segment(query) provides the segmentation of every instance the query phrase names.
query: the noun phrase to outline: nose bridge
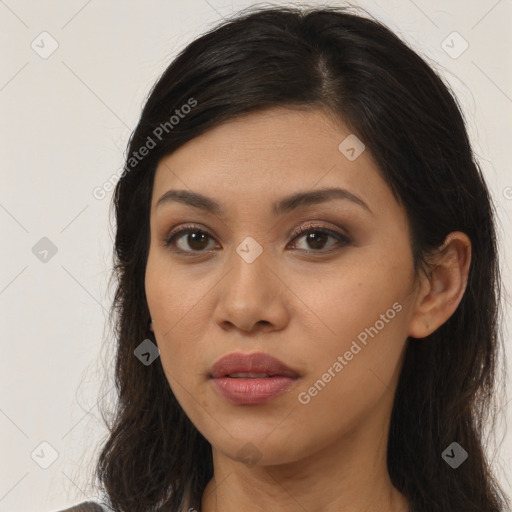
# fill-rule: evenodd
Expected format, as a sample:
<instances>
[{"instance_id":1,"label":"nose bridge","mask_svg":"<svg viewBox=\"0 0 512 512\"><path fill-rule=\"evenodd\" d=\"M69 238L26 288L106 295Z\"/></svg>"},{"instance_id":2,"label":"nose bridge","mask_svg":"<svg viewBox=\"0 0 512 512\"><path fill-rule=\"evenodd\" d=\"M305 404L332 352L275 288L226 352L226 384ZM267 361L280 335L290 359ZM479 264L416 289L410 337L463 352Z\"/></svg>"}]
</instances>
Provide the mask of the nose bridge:
<instances>
[{"instance_id":1,"label":"nose bridge","mask_svg":"<svg viewBox=\"0 0 512 512\"><path fill-rule=\"evenodd\" d=\"M227 262L230 268L223 281L222 290L218 306L224 320L229 320L233 323L242 325L250 325L261 320L274 321L271 317L280 309L275 303L277 290L279 283L274 274L269 256L270 250L264 248L253 236L246 236L235 248Z\"/></svg>"},{"instance_id":2,"label":"nose bridge","mask_svg":"<svg viewBox=\"0 0 512 512\"><path fill-rule=\"evenodd\" d=\"M264 248L252 235L246 235L236 247L229 260L232 267L230 282L230 287L236 282L242 289L248 286L256 289L247 291L253 296L257 292L256 288L260 290L269 286L269 277L263 275L268 269L269 262L268 259L269 248ZM262 284L266 286L258 286Z\"/></svg>"}]
</instances>

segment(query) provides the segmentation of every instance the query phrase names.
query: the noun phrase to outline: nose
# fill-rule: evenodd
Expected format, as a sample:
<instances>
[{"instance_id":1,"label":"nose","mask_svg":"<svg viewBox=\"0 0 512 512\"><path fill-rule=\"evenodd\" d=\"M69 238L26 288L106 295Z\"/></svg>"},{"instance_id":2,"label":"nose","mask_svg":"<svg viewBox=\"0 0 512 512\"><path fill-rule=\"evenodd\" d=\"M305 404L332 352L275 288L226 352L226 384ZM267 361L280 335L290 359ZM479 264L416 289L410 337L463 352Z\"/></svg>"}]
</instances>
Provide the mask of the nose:
<instances>
[{"instance_id":1,"label":"nose","mask_svg":"<svg viewBox=\"0 0 512 512\"><path fill-rule=\"evenodd\" d=\"M246 333L252 333L256 330L269 331L283 329L288 321L288 312L286 287L278 275L278 271L272 263L266 251L262 250L257 255L250 241L242 244L230 256L226 262L227 270L217 288L218 295L214 314L214 318L218 325L225 330L238 329Z\"/></svg>"}]
</instances>

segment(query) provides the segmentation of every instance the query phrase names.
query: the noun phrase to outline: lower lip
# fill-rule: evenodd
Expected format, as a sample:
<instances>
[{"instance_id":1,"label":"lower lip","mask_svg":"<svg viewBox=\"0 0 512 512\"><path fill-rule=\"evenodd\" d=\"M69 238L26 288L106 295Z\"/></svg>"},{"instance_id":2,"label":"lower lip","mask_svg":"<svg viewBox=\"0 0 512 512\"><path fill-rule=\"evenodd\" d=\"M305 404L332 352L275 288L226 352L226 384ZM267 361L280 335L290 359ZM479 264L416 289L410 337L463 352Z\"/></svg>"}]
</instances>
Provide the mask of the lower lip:
<instances>
[{"instance_id":1,"label":"lower lip","mask_svg":"<svg viewBox=\"0 0 512 512\"><path fill-rule=\"evenodd\" d=\"M258 378L233 378L227 377L213 378L212 380L215 385L216 390L228 401L233 404L258 404L268 402L280 394L290 389L296 379L282 376L274 376L276 377Z\"/></svg>"}]
</instances>

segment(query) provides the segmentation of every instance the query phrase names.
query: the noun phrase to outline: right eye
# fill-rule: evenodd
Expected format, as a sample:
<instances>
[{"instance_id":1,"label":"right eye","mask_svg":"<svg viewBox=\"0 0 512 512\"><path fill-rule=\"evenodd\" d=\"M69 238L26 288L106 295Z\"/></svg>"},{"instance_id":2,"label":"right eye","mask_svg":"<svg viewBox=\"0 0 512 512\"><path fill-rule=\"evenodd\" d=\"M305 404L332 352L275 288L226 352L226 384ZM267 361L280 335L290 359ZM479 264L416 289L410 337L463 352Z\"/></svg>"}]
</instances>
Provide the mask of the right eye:
<instances>
[{"instance_id":1,"label":"right eye","mask_svg":"<svg viewBox=\"0 0 512 512\"><path fill-rule=\"evenodd\" d=\"M164 245L174 252L185 254L189 255L195 253L208 252L204 250L208 244L204 243L213 238L207 232L193 225L191 226L187 226L171 233L168 237L164 239ZM182 248L177 245L180 242L182 243Z\"/></svg>"}]
</instances>

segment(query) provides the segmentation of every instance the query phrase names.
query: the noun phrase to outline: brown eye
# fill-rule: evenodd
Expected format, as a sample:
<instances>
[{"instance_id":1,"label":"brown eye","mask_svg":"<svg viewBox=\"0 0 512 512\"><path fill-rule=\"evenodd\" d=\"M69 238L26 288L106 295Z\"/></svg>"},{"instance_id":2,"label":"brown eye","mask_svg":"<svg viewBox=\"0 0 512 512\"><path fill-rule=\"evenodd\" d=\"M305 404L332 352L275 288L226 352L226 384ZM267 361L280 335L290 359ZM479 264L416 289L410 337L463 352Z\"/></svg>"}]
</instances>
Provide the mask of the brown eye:
<instances>
[{"instance_id":1,"label":"brown eye","mask_svg":"<svg viewBox=\"0 0 512 512\"><path fill-rule=\"evenodd\" d=\"M309 224L298 229L293 235L293 242L301 237L305 239L307 247L298 249L301 251L316 253L328 253L349 244L351 241L347 236L341 233L327 228L323 226ZM164 245L174 252L188 256L192 256L208 252L208 242L214 238L206 231L197 227L192 225L173 232L164 241ZM331 244L332 247L324 248L330 239L334 239L336 243Z\"/></svg>"},{"instance_id":2,"label":"brown eye","mask_svg":"<svg viewBox=\"0 0 512 512\"><path fill-rule=\"evenodd\" d=\"M181 252L185 253L190 252L202 252L206 249L208 240L212 237L207 232L196 228L185 228L174 233L164 241L165 246L177 246L177 252ZM181 247L177 244L181 242ZM187 249L193 249L191 251Z\"/></svg>"},{"instance_id":3,"label":"brown eye","mask_svg":"<svg viewBox=\"0 0 512 512\"><path fill-rule=\"evenodd\" d=\"M329 238L334 239L339 243L333 244L335 247L341 245L346 245L350 243L350 241L348 237L342 234L327 228L313 225L300 227L295 234L294 240L301 238L305 238L306 248L300 250L315 252L331 252L331 248L326 249L324 248Z\"/></svg>"}]
</instances>

